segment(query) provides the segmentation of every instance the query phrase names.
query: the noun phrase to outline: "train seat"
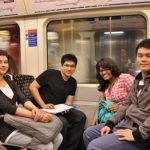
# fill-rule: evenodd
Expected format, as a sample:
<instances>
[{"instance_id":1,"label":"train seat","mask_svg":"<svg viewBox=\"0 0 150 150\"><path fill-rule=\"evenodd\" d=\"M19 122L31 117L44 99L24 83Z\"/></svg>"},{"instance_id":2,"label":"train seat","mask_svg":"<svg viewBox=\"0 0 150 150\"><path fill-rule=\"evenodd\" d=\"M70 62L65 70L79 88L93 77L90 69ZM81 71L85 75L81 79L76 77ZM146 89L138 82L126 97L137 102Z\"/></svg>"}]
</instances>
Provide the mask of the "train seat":
<instances>
[{"instance_id":1,"label":"train seat","mask_svg":"<svg viewBox=\"0 0 150 150\"><path fill-rule=\"evenodd\" d=\"M98 85L97 84L91 85L93 84L89 85L83 85L78 84L77 90L75 96L74 105L80 110L84 112L87 117L85 128L86 128L91 125L92 118L95 112L97 104L98 104L99 96L99 91L97 89Z\"/></svg>"},{"instance_id":2,"label":"train seat","mask_svg":"<svg viewBox=\"0 0 150 150\"><path fill-rule=\"evenodd\" d=\"M34 80L34 76L30 75L18 74L12 75L8 74L4 76L4 78L14 80L22 92L27 98L31 99L32 97L32 95L29 89L29 87L30 83Z\"/></svg>"},{"instance_id":3,"label":"train seat","mask_svg":"<svg viewBox=\"0 0 150 150\"><path fill-rule=\"evenodd\" d=\"M3 77L6 79L14 80L22 92L27 98L31 99L32 97L31 93L30 92L29 87L30 83L34 80L34 76L30 75L18 74L12 75L8 74ZM17 145L9 145L4 143L0 141L0 145L4 146L5 147L9 150L18 150L21 148ZM23 149L26 150L28 149Z\"/></svg>"}]
</instances>

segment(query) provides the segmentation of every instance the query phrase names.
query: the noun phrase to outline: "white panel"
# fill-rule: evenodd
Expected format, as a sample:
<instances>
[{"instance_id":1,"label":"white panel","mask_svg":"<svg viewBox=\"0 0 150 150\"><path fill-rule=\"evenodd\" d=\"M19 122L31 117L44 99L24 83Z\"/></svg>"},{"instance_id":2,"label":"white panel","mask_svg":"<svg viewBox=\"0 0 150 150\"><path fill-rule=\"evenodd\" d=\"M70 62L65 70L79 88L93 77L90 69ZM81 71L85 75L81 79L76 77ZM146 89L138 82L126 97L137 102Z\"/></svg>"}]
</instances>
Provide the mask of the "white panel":
<instances>
[{"instance_id":1,"label":"white panel","mask_svg":"<svg viewBox=\"0 0 150 150\"><path fill-rule=\"evenodd\" d=\"M43 17L45 18L41 18L39 17L37 21L38 21L38 54L39 56L38 61L39 71L38 69L38 74L35 75L38 75L42 72L47 69L47 49L46 45L47 47L47 43L46 39L47 41L46 37L47 39L46 35L48 34L46 34L47 18Z\"/></svg>"},{"instance_id":2,"label":"white panel","mask_svg":"<svg viewBox=\"0 0 150 150\"><path fill-rule=\"evenodd\" d=\"M20 31L20 46L21 60L21 73L23 74L27 74L27 70L26 66L27 62L26 52L25 37L25 21L23 17L22 18L16 19L16 23L19 25Z\"/></svg>"},{"instance_id":3,"label":"white panel","mask_svg":"<svg viewBox=\"0 0 150 150\"><path fill-rule=\"evenodd\" d=\"M34 41L32 43L32 39L33 40L37 40L38 37L37 25L38 27L37 23L37 19L36 17L32 17L30 18L26 18L25 21L25 32L24 36L26 39L26 51L25 55L26 59L26 72L27 74L36 75L38 74L38 63L39 59L38 52L38 43L34 45ZM32 34L32 30L33 32L33 37ZM34 34L37 34L37 35L34 36Z\"/></svg>"}]
</instances>

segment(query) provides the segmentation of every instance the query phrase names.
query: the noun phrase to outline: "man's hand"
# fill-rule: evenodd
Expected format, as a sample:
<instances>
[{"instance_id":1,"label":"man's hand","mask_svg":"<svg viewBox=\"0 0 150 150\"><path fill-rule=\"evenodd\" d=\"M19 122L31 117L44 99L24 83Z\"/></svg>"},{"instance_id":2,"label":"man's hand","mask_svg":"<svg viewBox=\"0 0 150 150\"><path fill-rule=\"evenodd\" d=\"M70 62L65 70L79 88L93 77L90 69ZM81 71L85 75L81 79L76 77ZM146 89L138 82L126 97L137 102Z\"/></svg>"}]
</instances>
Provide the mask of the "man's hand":
<instances>
[{"instance_id":1,"label":"man's hand","mask_svg":"<svg viewBox=\"0 0 150 150\"><path fill-rule=\"evenodd\" d=\"M63 115L69 112L69 110L70 109L66 110L60 113Z\"/></svg>"},{"instance_id":2,"label":"man's hand","mask_svg":"<svg viewBox=\"0 0 150 150\"><path fill-rule=\"evenodd\" d=\"M133 131L129 129L120 129L116 131L115 130L114 134L117 135L119 140L133 141L135 141L135 140L132 133Z\"/></svg>"},{"instance_id":3,"label":"man's hand","mask_svg":"<svg viewBox=\"0 0 150 150\"><path fill-rule=\"evenodd\" d=\"M50 103L42 105L42 108L47 109L54 109L54 104Z\"/></svg>"},{"instance_id":4,"label":"man's hand","mask_svg":"<svg viewBox=\"0 0 150 150\"><path fill-rule=\"evenodd\" d=\"M100 131L101 132L101 136L103 136L109 134L109 133L111 130L108 126L104 126Z\"/></svg>"}]
</instances>

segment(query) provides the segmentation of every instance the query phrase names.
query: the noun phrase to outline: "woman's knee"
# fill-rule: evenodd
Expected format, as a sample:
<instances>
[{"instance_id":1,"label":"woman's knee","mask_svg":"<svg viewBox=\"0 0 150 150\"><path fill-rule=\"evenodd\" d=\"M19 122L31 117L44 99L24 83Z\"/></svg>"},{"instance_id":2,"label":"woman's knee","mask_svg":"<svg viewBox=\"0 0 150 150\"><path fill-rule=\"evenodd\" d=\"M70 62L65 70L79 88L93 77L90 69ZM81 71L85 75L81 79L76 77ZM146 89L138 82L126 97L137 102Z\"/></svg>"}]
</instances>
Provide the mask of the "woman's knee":
<instances>
[{"instance_id":1,"label":"woman's knee","mask_svg":"<svg viewBox=\"0 0 150 150\"><path fill-rule=\"evenodd\" d=\"M53 145L54 143L54 150L57 150L61 144L63 140L63 136L61 134L57 134L59 135L54 139Z\"/></svg>"},{"instance_id":2,"label":"woman's knee","mask_svg":"<svg viewBox=\"0 0 150 150\"><path fill-rule=\"evenodd\" d=\"M55 143L53 144L58 143L56 144L61 144L61 143L63 140L63 136L59 133L56 138L55 138L53 142Z\"/></svg>"},{"instance_id":3,"label":"woman's knee","mask_svg":"<svg viewBox=\"0 0 150 150\"><path fill-rule=\"evenodd\" d=\"M49 143L43 147L44 148L40 150L53 150L54 148L54 146L52 142Z\"/></svg>"}]
</instances>

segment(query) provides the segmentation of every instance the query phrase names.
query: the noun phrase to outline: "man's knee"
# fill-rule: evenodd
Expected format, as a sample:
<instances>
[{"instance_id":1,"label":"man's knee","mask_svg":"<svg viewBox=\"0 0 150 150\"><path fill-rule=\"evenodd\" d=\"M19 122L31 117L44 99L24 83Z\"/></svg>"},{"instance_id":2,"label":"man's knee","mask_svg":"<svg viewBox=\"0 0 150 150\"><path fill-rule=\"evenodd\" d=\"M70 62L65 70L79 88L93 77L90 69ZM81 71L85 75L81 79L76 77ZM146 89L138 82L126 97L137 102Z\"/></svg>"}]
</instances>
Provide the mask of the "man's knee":
<instances>
[{"instance_id":1,"label":"man's knee","mask_svg":"<svg viewBox=\"0 0 150 150\"><path fill-rule=\"evenodd\" d=\"M87 150L102 150L99 144L93 140L93 141L90 142L87 148Z\"/></svg>"},{"instance_id":2,"label":"man's knee","mask_svg":"<svg viewBox=\"0 0 150 150\"><path fill-rule=\"evenodd\" d=\"M80 112L80 116L79 119L80 117L80 122L83 124L85 124L86 120L86 115L82 112Z\"/></svg>"},{"instance_id":3,"label":"man's knee","mask_svg":"<svg viewBox=\"0 0 150 150\"><path fill-rule=\"evenodd\" d=\"M86 121L86 116L82 111L78 110L73 110L72 114L73 112L75 116L75 117L77 120L77 122L80 122L85 123Z\"/></svg>"},{"instance_id":4,"label":"man's knee","mask_svg":"<svg viewBox=\"0 0 150 150\"><path fill-rule=\"evenodd\" d=\"M84 135L86 135L90 137L92 137L94 129L93 130L93 126L86 128L84 132Z\"/></svg>"},{"instance_id":5,"label":"man's knee","mask_svg":"<svg viewBox=\"0 0 150 150\"><path fill-rule=\"evenodd\" d=\"M88 128L83 132L83 138L86 139L90 136L89 135Z\"/></svg>"},{"instance_id":6,"label":"man's knee","mask_svg":"<svg viewBox=\"0 0 150 150\"><path fill-rule=\"evenodd\" d=\"M91 140L92 142L91 132L89 131L91 131L88 127L83 133L83 140L84 140L86 147L88 145Z\"/></svg>"},{"instance_id":7,"label":"man's knee","mask_svg":"<svg viewBox=\"0 0 150 150\"><path fill-rule=\"evenodd\" d=\"M68 128L69 124L67 120L64 116L60 115L58 116L61 121L63 124L63 128Z\"/></svg>"}]
</instances>

